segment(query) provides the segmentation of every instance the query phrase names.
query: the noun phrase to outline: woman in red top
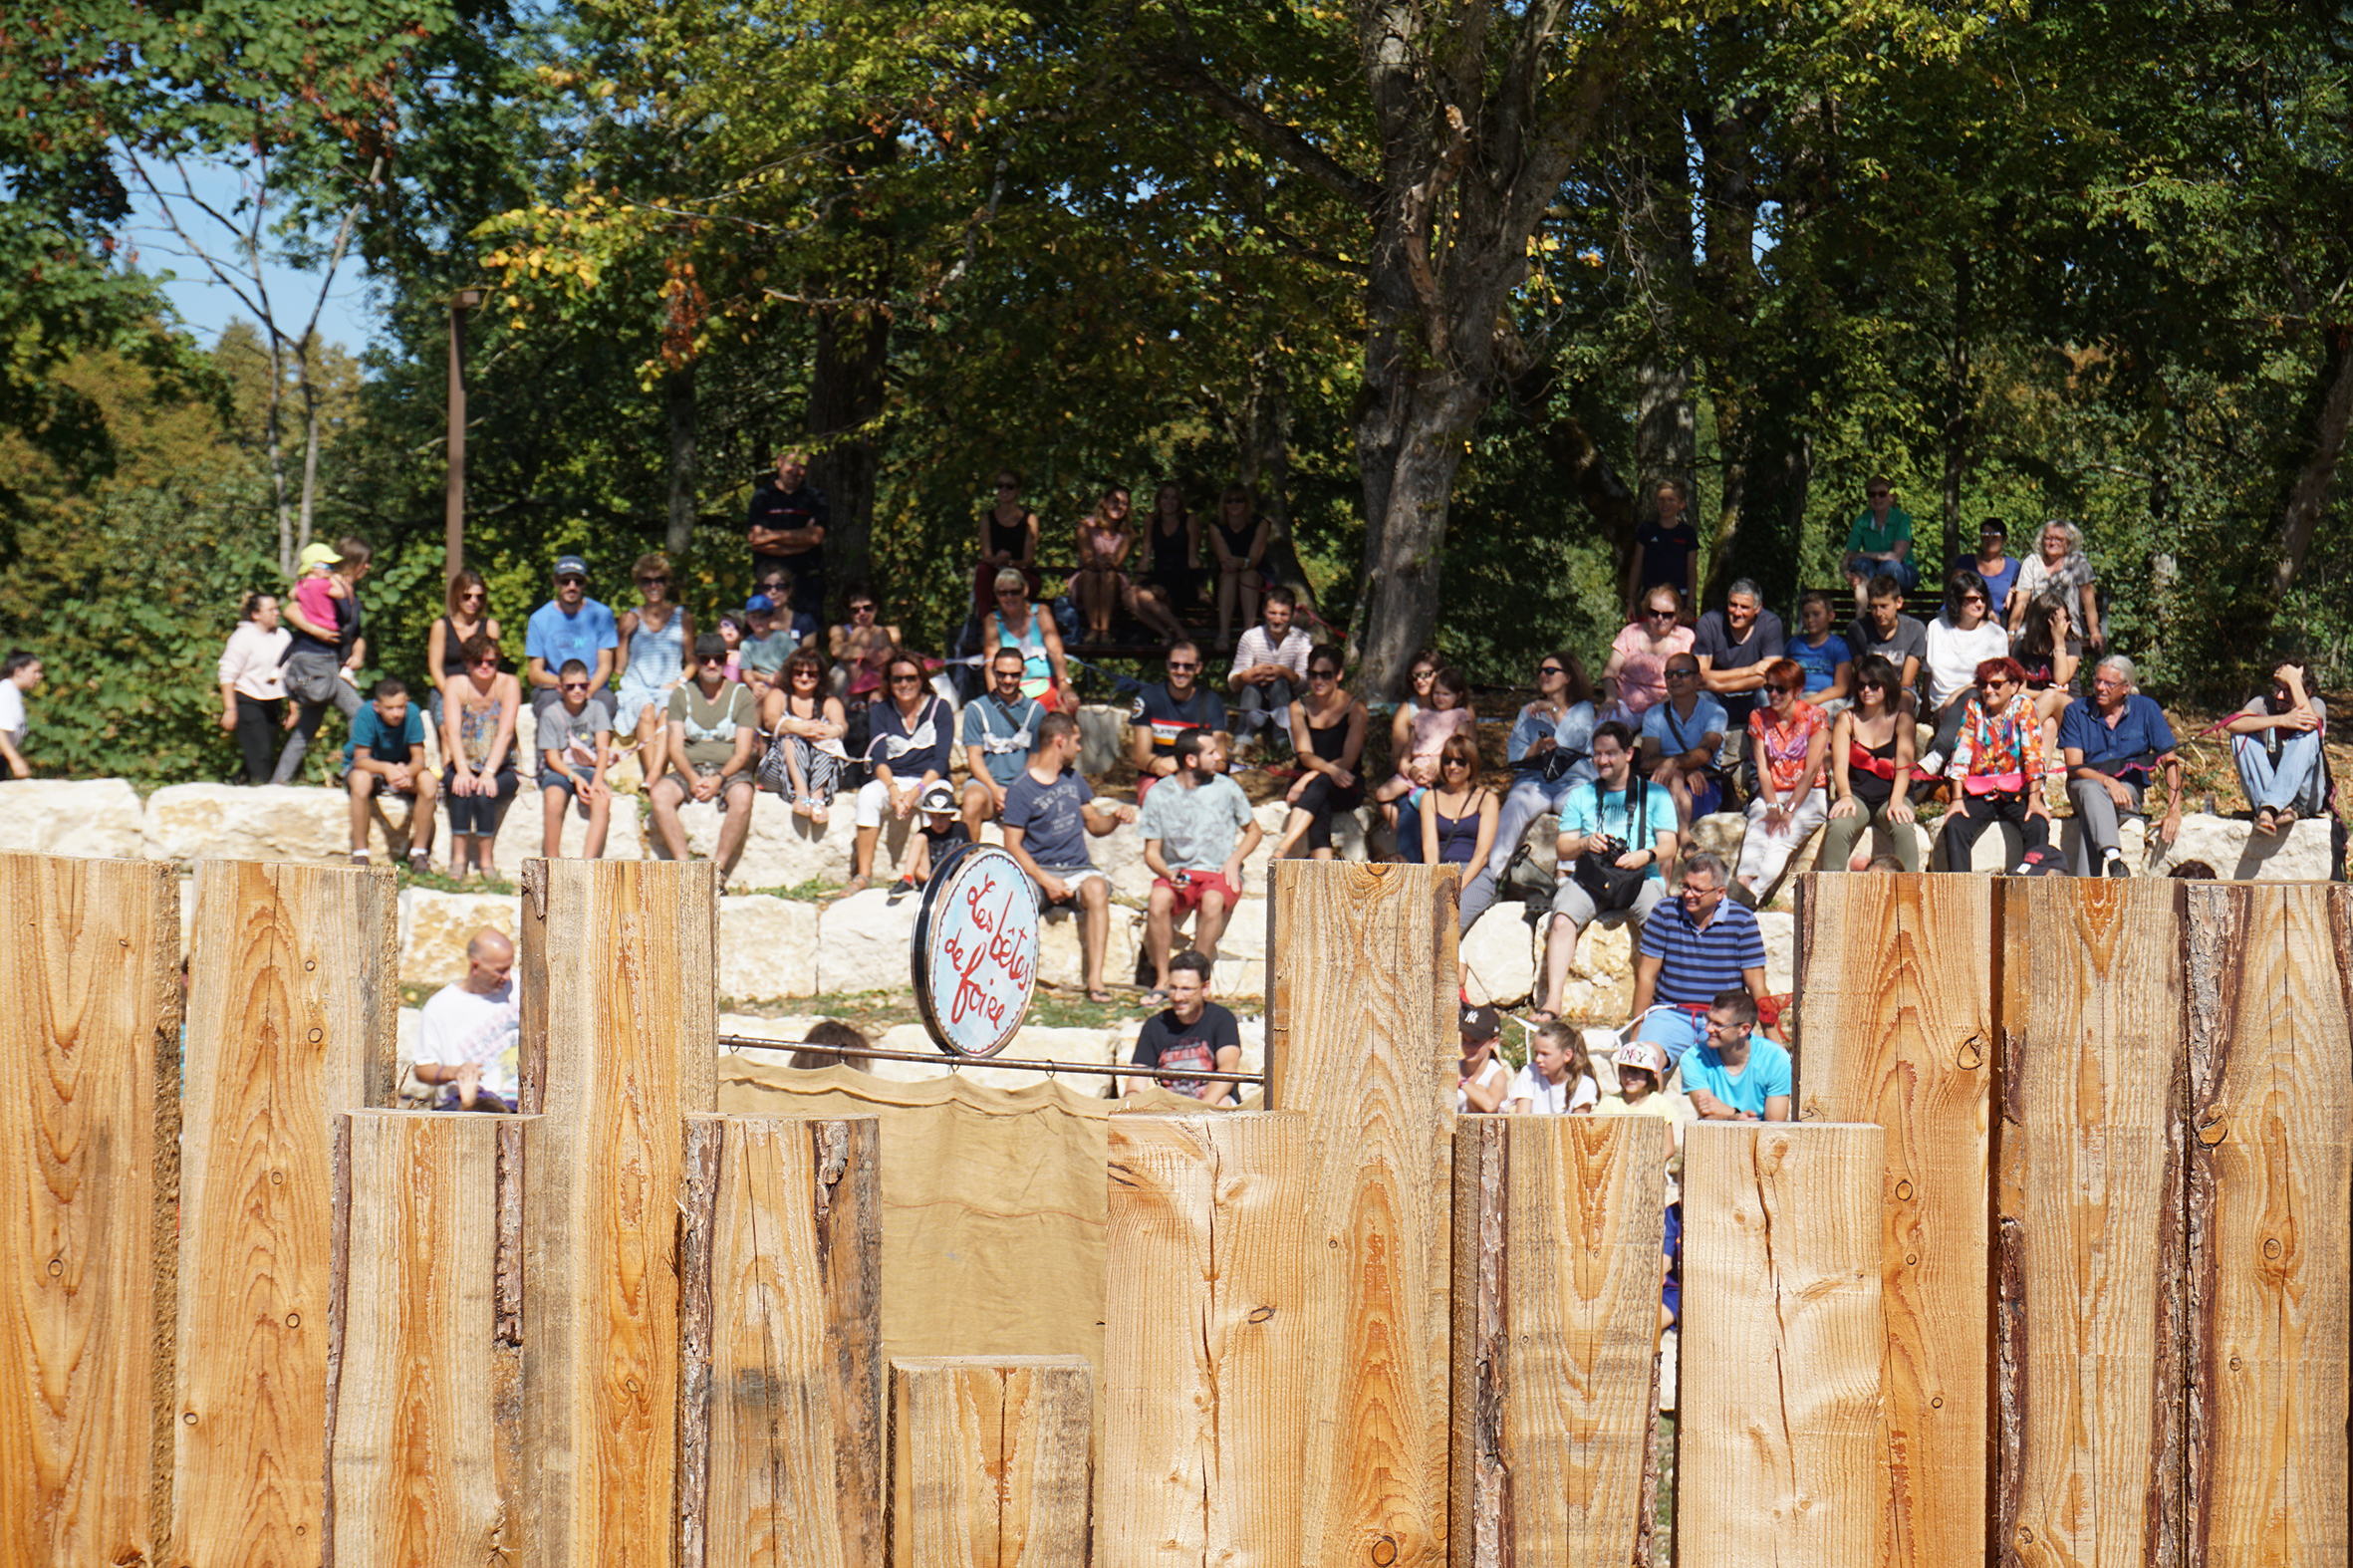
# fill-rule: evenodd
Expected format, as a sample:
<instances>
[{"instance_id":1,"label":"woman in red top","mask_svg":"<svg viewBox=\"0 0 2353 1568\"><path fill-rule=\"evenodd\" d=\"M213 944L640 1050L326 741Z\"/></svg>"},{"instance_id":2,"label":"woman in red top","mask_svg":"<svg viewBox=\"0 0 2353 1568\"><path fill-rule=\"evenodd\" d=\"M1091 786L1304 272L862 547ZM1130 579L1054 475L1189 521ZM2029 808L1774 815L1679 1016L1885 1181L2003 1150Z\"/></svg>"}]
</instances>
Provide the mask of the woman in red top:
<instances>
[{"instance_id":1,"label":"woman in red top","mask_svg":"<svg viewBox=\"0 0 2353 1568\"><path fill-rule=\"evenodd\" d=\"M1900 674L1886 657L1873 654L1854 665L1855 701L1835 719L1830 746L1834 797L1816 869L1826 872L1862 869L1867 857L1856 853L1858 841L1874 826L1883 829L1904 872L1920 870L1919 847L1908 793L1915 756L1915 724L1900 706Z\"/></svg>"},{"instance_id":2,"label":"woman in red top","mask_svg":"<svg viewBox=\"0 0 2353 1568\"><path fill-rule=\"evenodd\" d=\"M2025 689L2023 667L2012 657L1984 659L1975 670L1975 692L1968 699L1947 775L1959 786L1953 810L1948 814L1943 832L1946 867L1952 871L1969 872L1974 841L1987 825L2006 820L2019 826L2023 842L2021 873L2048 853L2048 813L2039 784L2045 768L2041 724L2033 694Z\"/></svg>"},{"instance_id":3,"label":"woman in red top","mask_svg":"<svg viewBox=\"0 0 2353 1568\"><path fill-rule=\"evenodd\" d=\"M1756 798L1751 801L1735 879L1752 903L1778 879L1794 851L1827 816L1826 778L1829 728L1820 708L1803 700L1804 669L1792 659L1778 657L1764 666L1765 705L1751 712L1747 728L1759 786Z\"/></svg>"}]
</instances>

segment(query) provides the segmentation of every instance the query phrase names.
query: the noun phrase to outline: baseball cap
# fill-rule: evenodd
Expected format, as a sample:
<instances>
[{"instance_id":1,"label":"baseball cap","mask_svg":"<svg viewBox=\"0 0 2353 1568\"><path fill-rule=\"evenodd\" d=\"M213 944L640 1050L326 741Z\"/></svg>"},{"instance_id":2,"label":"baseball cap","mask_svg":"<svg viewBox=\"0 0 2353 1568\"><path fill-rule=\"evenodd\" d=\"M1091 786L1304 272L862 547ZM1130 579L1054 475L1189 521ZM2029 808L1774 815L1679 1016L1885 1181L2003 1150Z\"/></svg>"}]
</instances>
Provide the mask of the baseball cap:
<instances>
[{"instance_id":1,"label":"baseball cap","mask_svg":"<svg viewBox=\"0 0 2353 1568\"><path fill-rule=\"evenodd\" d=\"M747 614L774 613L776 606L773 600L765 594L755 594L746 603L745 609Z\"/></svg>"},{"instance_id":2,"label":"baseball cap","mask_svg":"<svg viewBox=\"0 0 2353 1568\"><path fill-rule=\"evenodd\" d=\"M1666 1054L1661 1045L1646 1039L1639 1039L1621 1044L1613 1054L1614 1065L1621 1068L1637 1068L1651 1072L1660 1085L1665 1085L1670 1069Z\"/></svg>"},{"instance_id":3,"label":"baseball cap","mask_svg":"<svg viewBox=\"0 0 2353 1568\"><path fill-rule=\"evenodd\" d=\"M320 566L332 566L340 563L341 557L326 543L316 542L305 547L300 553L299 562L301 570L306 573Z\"/></svg>"},{"instance_id":4,"label":"baseball cap","mask_svg":"<svg viewBox=\"0 0 2353 1568\"><path fill-rule=\"evenodd\" d=\"M589 574L588 568L583 558L576 555L568 554L556 559L551 576L577 575L586 578Z\"/></svg>"},{"instance_id":5,"label":"baseball cap","mask_svg":"<svg viewBox=\"0 0 2353 1568\"><path fill-rule=\"evenodd\" d=\"M1460 1017L1460 1033L1462 1037L1477 1040L1500 1037L1502 1025L1500 1014L1490 1004L1463 1007Z\"/></svg>"},{"instance_id":6,"label":"baseball cap","mask_svg":"<svg viewBox=\"0 0 2353 1568\"><path fill-rule=\"evenodd\" d=\"M923 790L918 800L918 809L926 813L940 813L953 812L956 808L955 794L945 781L934 781Z\"/></svg>"}]
</instances>

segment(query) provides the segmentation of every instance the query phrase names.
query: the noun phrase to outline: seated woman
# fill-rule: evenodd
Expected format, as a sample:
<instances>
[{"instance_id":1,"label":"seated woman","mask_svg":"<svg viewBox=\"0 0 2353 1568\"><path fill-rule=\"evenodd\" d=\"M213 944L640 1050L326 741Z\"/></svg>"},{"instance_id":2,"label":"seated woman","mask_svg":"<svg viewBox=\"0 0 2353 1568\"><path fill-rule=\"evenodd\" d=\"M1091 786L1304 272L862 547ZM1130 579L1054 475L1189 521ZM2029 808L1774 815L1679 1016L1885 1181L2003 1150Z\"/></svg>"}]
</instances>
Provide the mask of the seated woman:
<instances>
[{"instance_id":1,"label":"seated woman","mask_svg":"<svg viewBox=\"0 0 2353 1568\"><path fill-rule=\"evenodd\" d=\"M1363 804L1364 788L1358 773L1370 720L1366 705L1346 692L1339 682L1343 656L1337 649L1325 644L1314 649L1307 659L1307 692L1290 703L1289 718L1296 759L1302 771L1285 796L1290 811L1273 858L1286 859L1304 838L1313 859L1332 860L1332 816Z\"/></svg>"},{"instance_id":2,"label":"seated woman","mask_svg":"<svg viewBox=\"0 0 2353 1568\"><path fill-rule=\"evenodd\" d=\"M879 624L879 601L870 583L854 581L844 595L848 623L830 628L829 649L833 666L828 675L831 694L855 705L879 699L883 694L882 667L901 641L900 627Z\"/></svg>"},{"instance_id":3,"label":"seated woman","mask_svg":"<svg viewBox=\"0 0 2353 1568\"><path fill-rule=\"evenodd\" d=\"M1035 558L1040 536L1040 519L1020 501L1021 475L1013 469L998 470L994 480L995 504L976 516L976 558L974 574L974 613L985 614L991 607L996 576L1010 567L1021 575L1031 597L1042 591L1043 579L1036 569Z\"/></svg>"},{"instance_id":4,"label":"seated woman","mask_svg":"<svg viewBox=\"0 0 2353 1568\"><path fill-rule=\"evenodd\" d=\"M497 645L486 632L477 631L460 645L459 655L467 672L443 689L442 750L447 761L442 779L452 838L449 875L462 882L470 873L488 880L493 874L493 844L508 805L520 788L514 747L520 702L518 678L500 670Z\"/></svg>"},{"instance_id":5,"label":"seated woman","mask_svg":"<svg viewBox=\"0 0 2353 1568\"><path fill-rule=\"evenodd\" d=\"M1683 601L1679 590L1662 584L1648 591L1641 617L1621 630L1613 640L1601 682L1603 702L1614 705L1614 716L1622 717L1639 732L1643 713L1669 695L1664 672L1667 661L1676 654L1693 653L1696 632L1682 623Z\"/></svg>"},{"instance_id":6,"label":"seated woman","mask_svg":"<svg viewBox=\"0 0 2353 1568\"><path fill-rule=\"evenodd\" d=\"M2081 661L2072 635L2072 615L2064 602L2047 602L2031 608L2011 653L2024 670L2025 687L2034 697L2043 725L2043 740L2046 757L2056 757L2058 728L2061 716L2077 694L2077 675Z\"/></svg>"},{"instance_id":7,"label":"seated woman","mask_svg":"<svg viewBox=\"0 0 2353 1568\"><path fill-rule=\"evenodd\" d=\"M1972 869L1971 853L1976 839L1987 825L2004 820L2019 825L2024 845L2019 872L2029 870L2049 853L2049 813L2037 782L2045 774L2040 721L2032 695L2024 689L2022 667L2007 656L1985 660L1976 671L1976 689L1967 700L1947 774L1959 787L1954 806L1947 816L1941 839L1947 871L1965 872Z\"/></svg>"},{"instance_id":8,"label":"seated woman","mask_svg":"<svg viewBox=\"0 0 2353 1568\"><path fill-rule=\"evenodd\" d=\"M1929 718L1937 728L1927 759L1928 771L1934 772L1941 759L1951 754L1966 703L1973 694L1976 668L1986 659L2009 656L2009 636L1995 619L1984 580L1968 568L1959 568L1947 576L1945 609L1926 630L1923 668L1929 700Z\"/></svg>"},{"instance_id":9,"label":"seated woman","mask_svg":"<svg viewBox=\"0 0 2353 1568\"><path fill-rule=\"evenodd\" d=\"M1138 541L1131 514L1130 491L1116 484L1103 492L1092 511L1078 524L1076 540L1080 567L1068 582L1068 592L1081 617L1083 638L1095 642L1108 642L1114 637L1114 618L1121 610L1145 625L1157 640L1169 644L1183 638L1183 629L1168 609L1157 587L1138 588L1125 569Z\"/></svg>"},{"instance_id":10,"label":"seated woman","mask_svg":"<svg viewBox=\"0 0 2353 1568\"><path fill-rule=\"evenodd\" d=\"M2098 617L2096 573L2082 550L2082 534L2073 525L2054 519L2046 523L2040 535L2038 553L2021 564L2002 616L2011 634L2017 635L2036 604L2061 604L2068 609L2081 642L2069 648L2072 653L2091 652L2096 657L2105 647Z\"/></svg>"},{"instance_id":11,"label":"seated woman","mask_svg":"<svg viewBox=\"0 0 2353 1568\"><path fill-rule=\"evenodd\" d=\"M1028 602L1026 581L1017 569L998 572L995 584L996 607L982 620L982 663L1002 646L1016 648L1025 657L1021 692L1052 710L1075 713L1078 705L1068 674L1061 636L1045 606Z\"/></svg>"},{"instance_id":12,"label":"seated woman","mask_svg":"<svg viewBox=\"0 0 2353 1568\"><path fill-rule=\"evenodd\" d=\"M1475 783L1480 754L1474 739L1455 733L1440 745L1438 781L1423 796L1416 857L1424 864L1460 866L1459 929L1466 930L1495 900L1495 878L1486 868L1498 822L1499 804L1493 792Z\"/></svg>"},{"instance_id":13,"label":"seated woman","mask_svg":"<svg viewBox=\"0 0 2353 1568\"><path fill-rule=\"evenodd\" d=\"M2330 782L2324 748L2326 708L2312 692L2308 664L2290 660L2274 668L2269 690L2251 700L2225 722L2241 784L2255 812L2255 831L2270 836L2291 827L2300 816L2321 816L2327 809Z\"/></svg>"},{"instance_id":14,"label":"seated woman","mask_svg":"<svg viewBox=\"0 0 2353 1568\"><path fill-rule=\"evenodd\" d=\"M1819 709L1802 698L1803 671L1794 661L1782 656L1764 666L1765 704L1749 714L1748 733L1759 792L1749 806L1735 879L1751 902L1777 879L1798 846L1827 816L1826 789L1829 727Z\"/></svg>"},{"instance_id":15,"label":"seated woman","mask_svg":"<svg viewBox=\"0 0 2353 1568\"><path fill-rule=\"evenodd\" d=\"M1156 490L1153 513L1145 529L1150 563L1146 576L1174 613L1180 614L1192 608L1200 595L1200 519L1185 509L1180 488L1173 481L1164 481Z\"/></svg>"},{"instance_id":16,"label":"seated woman","mask_svg":"<svg viewBox=\"0 0 2353 1568\"><path fill-rule=\"evenodd\" d=\"M1857 840L1872 826L1885 830L1900 870L1920 871L1918 843L1912 828L1915 818L1908 794L1913 769L1916 727L1897 701L1899 671L1882 655L1868 655L1857 665L1855 702L1835 717L1830 744L1833 798L1816 869L1827 872L1862 869Z\"/></svg>"},{"instance_id":17,"label":"seated woman","mask_svg":"<svg viewBox=\"0 0 2353 1568\"><path fill-rule=\"evenodd\" d=\"M1207 534L1217 573L1216 602L1219 630L1216 651L1223 653L1233 649L1235 624L1247 628L1258 620L1259 570L1268 545L1269 524L1254 513L1251 492L1237 482L1221 492L1218 515L1209 520Z\"/></svg>"},{"instance_id":18,"label":"seated woman","mask_svg":"<svg viewBox=\"0 0 2353 1568\"><path fill-rule=\"evenodd\" d=\"M795 814L807 817L816 825L825 825L847 755L841 740L847 729L844 702L824 689L824 661L814 651L803 647L788 656L776 682L761 698L761 729L773 737L758 772L761 785L780 789Z\"/></svg>"},{"instance_id":19,"label":"seated woman","mask_svg":"<svg viewBox=\"0 0 2353 1568\"><path fill-rule=\"evenodd\" d=\"M1440 752L1447 739L1459 735L1468 739L1476 756L1476 715L1469 705L1468 682L1460 671L1447 667L1437 671L1428 687L1430 706L1419 708L1406 726L1405 745L1396 748L1397 773L1374 792L1394 830L1403 858L1413 859L1422 837L1417 810L1421 792L1433 787L1438 781Z\"/></svg>"}]
</instances>

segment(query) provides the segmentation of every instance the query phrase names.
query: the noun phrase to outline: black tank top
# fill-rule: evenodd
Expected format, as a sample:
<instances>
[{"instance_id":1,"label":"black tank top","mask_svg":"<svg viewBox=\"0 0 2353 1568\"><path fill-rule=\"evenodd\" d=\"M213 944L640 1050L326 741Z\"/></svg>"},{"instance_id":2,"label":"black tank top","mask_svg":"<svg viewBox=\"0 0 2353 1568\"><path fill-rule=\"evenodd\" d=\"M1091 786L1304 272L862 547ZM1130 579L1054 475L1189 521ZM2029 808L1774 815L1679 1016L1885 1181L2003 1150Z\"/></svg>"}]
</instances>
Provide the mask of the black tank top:
<instances>
[{"instance_id":1,"label":"black tank top","mask_svg":"<svg viewBox=\"0 0 2353 1568\"><path fill-rule=\"evenodd\" d=\"M991 554L1004 553L1014 560L1020 560L1025 553L1028 539L1028 522L1026 512L1011 525L999 524L993 509L984 515Z\"/></svg>"},{"instance_id":2,"label":"black tank top","mask_svg":"<svg viewBox=\"0 0 2353 1568\"><path fill-rule=\"evenodd\" d=\"M1889 800L1893 793L1892 761L1898 739L1892 732L1889 739L1878 747L1866 747L1858 741L1850 741L1849 766L1849 787L1855 798L1867 805L1875 807ZM1865 759L1888 764L1890 772L1884 775L1863 766Z\"/></svg>"}]
</instances>

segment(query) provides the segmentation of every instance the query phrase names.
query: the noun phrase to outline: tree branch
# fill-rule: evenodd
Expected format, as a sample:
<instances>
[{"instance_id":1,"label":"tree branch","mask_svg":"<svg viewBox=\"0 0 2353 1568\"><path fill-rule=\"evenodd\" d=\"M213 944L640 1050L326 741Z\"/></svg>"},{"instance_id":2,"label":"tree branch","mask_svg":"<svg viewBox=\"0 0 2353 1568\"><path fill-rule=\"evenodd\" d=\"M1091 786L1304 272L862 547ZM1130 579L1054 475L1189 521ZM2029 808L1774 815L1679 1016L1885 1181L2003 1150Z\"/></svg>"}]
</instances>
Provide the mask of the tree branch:
<instances>
[{"instance_id":1,"label":"tree branch","mask_svg":"<svg viewBox=\"0 0 2353 1568\"><path fill-rule=\"evenodd\" d=\"M1295 129L1278 122L1223 83L1211 77L1196 61L1163 53L1140 57L1136 63L1141 76L1184 95L1270 152L1356 207L1369 213L1377 209L1382 195L1378 184L1352 171Z\"/></svg>"}]
</instances>

